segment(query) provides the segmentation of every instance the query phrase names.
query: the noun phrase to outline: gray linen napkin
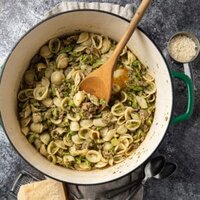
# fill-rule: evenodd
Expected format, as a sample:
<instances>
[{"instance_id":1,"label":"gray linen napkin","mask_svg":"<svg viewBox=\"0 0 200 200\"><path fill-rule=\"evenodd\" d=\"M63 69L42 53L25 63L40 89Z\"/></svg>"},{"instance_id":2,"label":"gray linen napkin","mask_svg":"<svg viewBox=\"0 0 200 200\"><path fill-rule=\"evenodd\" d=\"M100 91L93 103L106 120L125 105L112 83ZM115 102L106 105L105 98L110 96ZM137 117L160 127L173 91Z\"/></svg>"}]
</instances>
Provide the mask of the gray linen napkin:
<instances>
[{"instance_id":1,"label":"gray linen napkin","mask_svg":"<svg viewBox=\"0 0 200 200\"><path fill-rule=\"evenodd\" d=\"M106 191L114 189L119 188L130 183L134 181L136 181L141 178L142 174L142 168L139 168L130 174L123 177L117 180L107 183L97 185L87 186L74 185L70 184L67 185L69 193L69 199L72 200L105 200L108 198L105 198L105 193ZM126 200L128 196L131 192L131 190L122 193L117 196L114 197L110 200ZM133 200L142 200L143 198L143 188L141 188L134 197Z\"/></svg>"},{"instance_id":2,"label":"gray linen napkin","mask_svg":"<svg viewBox=\"0 0 200 200\"><path fill-rule=\"evenodd\" d=\"M84 9L90 9L101 10L113 13L121 16L125 18L130 20L132 18L133 14L134 8L132 4L126 4L125 6L121 6L117 4L108 3L92 2L83 2L67 1L63 1L55 6L55 7L46 13L45 13L44 17L46 18L55 14L62 12L71 10Z\"/></svg>"},{"instance_id":3,"label":"gray linen napkin","mask_svg":"<svg viewBox=\"0 0 200 200\"><path fill-rule=\"evenodd\" d=\"M121 187L133 181L135 181L142 177L142 172L141 167L130 174L125 176L118 180L103 184L87 186L83 186L70 184L67 184L68 189L69 197L70 200L106 200L104 193L109 190ZM61 12L78 9L94 9L106 11L119 15L125 18L130 19L132 18L134 9L133 10L133 5L129 4L128 3L125 7L115 4L108 3L92 2L82 2L64 1L55 6L54 8L45 14L45 18ZM112 198L112 200L126 200L130 192L130 190L128 191L123 193L117 196ZM143 198L143 188L141 188L136 195L135 194L134 200L142 200Z\"/></svg>"}]
</instances>

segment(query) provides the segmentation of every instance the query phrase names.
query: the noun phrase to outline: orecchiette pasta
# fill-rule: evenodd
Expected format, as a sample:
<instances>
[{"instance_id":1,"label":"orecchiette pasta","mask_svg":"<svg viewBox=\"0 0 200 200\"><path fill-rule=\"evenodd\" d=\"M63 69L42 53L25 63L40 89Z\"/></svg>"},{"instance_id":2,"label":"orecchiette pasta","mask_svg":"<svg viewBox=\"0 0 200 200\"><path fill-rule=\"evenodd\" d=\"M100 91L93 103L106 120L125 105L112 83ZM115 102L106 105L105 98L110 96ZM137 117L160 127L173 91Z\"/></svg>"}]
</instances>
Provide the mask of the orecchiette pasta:
<instances>
[{"instance_id":1,"label":"orecchiette pasta","mask_svg":"<svg viewBox=\"0 0 200 200\"><path fill-rule=\"evenodd\" d=\"M40 140L41 140L43 144L48 145L51 139L50 135L49 134L44 132L44 134L43 132L40 136Z\"/></svg>"},{"instance_id":2,"label":"orecchiette pasta","mask_svg":"<svg viewBox=\"0 0 200 200\"><path fill-rule=\"evenodd\" d=\"M103 140L106 141L110 141L114 136L116 132L116 130L114 129L112 129L107 132L105 137L103 137Z\"/></svg>"},{"instance_id":3,"label":"orecchiette pasta","mask_svg":"<svg viewBox=\"0 0 200 200\"><path fill-rule=\"evenodd\" d=\"M102 43L103 37L99 35L93 34L91 36L93 46L97 49L100 49L102 47Z\"/></svg>"},{"instance_id":4,"label":"orecchiette pasta","mask_svg":"<svg viewBox=\"0 0 200 200\"><path fill-rule=\"evenodd\" d=\"M51 75L51 83L52 83L56 85L60 85L64 79L65 77L62 71L54 71Z\"/></svg>"},{"instance_id":5,"label":"orecchiette pasta","mask_svg":"<svg viewBox=\"0 0 200 200\"><path fill-rule=\"evenodd\" d=\"M46 64L42 63L38 63L37 66L37 71L40 71L38 72L42 71L42 70L47 68ZM33 80L34 80L34 79L33 78Z\"/></svg>"},{"instance_id":6,"label":"orecchiette pasta","mask_svg":"<svg viewBox=\"0 0 200 200\"><path fill-rule=\"evenodd\" d=\"M43 86L39 86L35 88L33 92L34 98L37 100L41 101L45 99L47 97L48 93L48 87Z\"/></svg>"},{"instance_id":7,"label":"orecchiette pasta","mask_svg":"<svg viewBox=\"0 0 200 200\"><path fill-rule=\"evenodd\" d=\"M73 131L79 131L80 127L78 122L74 121L71 121L70 126L70 130Z\"/></svg>"},{"instance_id":8,"label":"orecchiette pasta","mask_svg":"<svg viewBox=\"0 0 200 200\"><path fill-rule=\"evenodd\" d=\"M47 157L48 160L54 164L56 164L57 161L57 157L54 155L48 154Z\"/></svg>"},{"instance_id":9,"label":"orecchiette pasta","mask_svg":"<svg viewBox=\"0 0 200 200\"><path fill-rule=\"evenodd\" d=\"M35 74L33 70L27 70L24 75L24 82L25 80L26 84L31 85L33 85L35 76ZM40 65L42 64L40 63L39 63Z\"/></svg>"},{"instance_id":10,"label":"orecchiette pasta","mask_svg":"<svg viewBox=\"0 0 200 200\"><path fill-rule=\"evenodd\" d=\"M49 43L49 50L53 53L57 53L60 49L61 43L59 39L58 38L54 38L50 40Z\"/></svg>"},{"instance_id":11,"label":"orecchiette pasta","mask_svg":"<svg viewBox=\"0 0 200 200\"><path fill-rule=\"evenodd\" d=\"M143 74L143 79L149 82L150 82L154 81L154 77L151 72L148 71L144 76Z\"/></svg>"},{"instance_id":12,"label":"orecchiette pasta","mask_svg":"<svg viewBox=\"0 0 200 200\"><path fill-rule=\"evenodd\" d=\"M72 121L79 121L81 118L80 114L76 113L77 114L72 113L68 113L67 116L68 119ZM74 115L74 116L73 117L73 115Z\"/></svg>"},{"instance_id":13,"label":"orecchiette pasta","mask_svg":"<svg viewBox=\"0 0 200 200\"><path fill-rule=\"evenodd\" d=\"M126 126L125 125L124 123L123 125L119 126L116 131L117 131L117 133L121 135L126 134L128 130Z\"/></svg>"},{"instance_id":14,"label":"orecchiette pasta","mask_svg":"<svg viewBox=\"0 0 200 200\"><path fill-rule=\"evenodd\" d=\"M118 116L117 123L119 126L124 124L126 122L126 118L125 115L123 115L119 117Z\"/></svg>"},{"instance_id":15,"label":"orecchiette pasta","mask_svg":"<svg viewBox=\"0 0 200 200\"><path fill-rule=\"evenodd\" d=\"M74 135L73 134L72 139L73 143L78 145L83 143L84 141L84 140L80 138L78 134Z\"/></svg>"},{"instance_id":16,"label":"orecchiette pasta","mask_svg":"<svg viewBox=\"0 0 200 200\"><path fill-rule=\"evenodd\" d=\"M136 99L138 103L141 108L146 109L148 107L147 104L147 103L144 97L140 96L136 96Z\"/></svg>"},{"instance_id":17,"label":"orecchiette pasta","mask_svg":"<svg viewBox=\"0 0 200 200\"><path fill-rule=\"evenodd\" d=\"M103 119L102 118L98 118L93 120L93 125L97 127L104 127L108 125L103 121Z\"/></svg>"},{"instance_id":18,"label":"orecchiette pasta","mask_svg":"<svg viewBox=\"0 0 200 200\"><path fill-rule=\"evenodd\" d=\"M79 154L75 146L75 144L69 148L69 151L70 155L74 157L79 155Z\"/></svg>"},{"instance_id":19,"label":"orecchiette pasta","mask_svg":"<svg viewBox=\"0 0 200 200\"><path fill-rule=\"evenodd\" d=\"M109 163L105 162L100 161L100 163L99 161L96 165L95 163L95 168L99 169L97 168L103 168Z\"/></svg>"},{"instance_id":20,"label":"orecchiette pasta","mask_svg":"<svg viewBox=\"0 0 200 200\"><path fill-rule=\"evenodd\" d=\"M60 148L63 149L67 149L67 148L62 140L55 140L55 145Z\"/></svg>"},{"instance_id":21,"label":"orecchiette pasta","mask_svg":"<svg viewBox=\"0 0 200 200\"><path fill-rule=\"evenodd\" d=\"M84 128L91 128L89 127L93 126L93 121L88 119L88 121L86 118L85 120L81 120L80 122L80 126Z\"/></svg>"},{"instance_id":22,"label":"orecchiette pasta","mask_svg":"<svg viewBox=\"0 0 200 200\"><path fill-rule=\"evenodd\" d=\"M156 87L154 82L150 82L149 81L148 86L145 90L146 93L150 95L155 93L156 91Z\"/></svg>"},{"instance_id":23,"label":"orecchiette pasta","mask_svg":"<svg viewBox=\"0 0 200 200\"><path fill-rule=\"evenodd\" d=\"M33 89L27 89L19 91L18 96L18 100L22 102L25 102L29 99L33 97Z\"/></svg>"},{"instance_id":24,"label":"orecchiette pasta","mask_svg":"<svg viewBox=\"0 0 200 200\"><path fill-rule=\"evenodd\" d=\"M42 47L41 47L40 51L40 55L45 58L48 58L52 56L52 54L48 46L46 45Z\"/></svg>"},{"instance_id":25,"label":"orecchiette pasta","mask_svg":"<svg viewBox=\"0 0 200 200\"><path fill-rule=\"evenodd\" d=\"M124 144L120 143L115 147L115 151L117 155L122 154L126 151L127 148Z\"/></svg>"},{"instance_id":26,"label":"orecchiette pasta","mask_svg":"<svg viewBox=\"0 0 200 200\"><path fill-rule=\"evenodd\" d=\"M32 60L29 67L24 74L17 97L18 99L18 113L21 130L22 133L32 145L36 148L39 153L53 163L74 170L89 170L100 169L114 165L123 161L135 151L145 138L153 121L155 109L156 93L155 79L153 73L145 66L140 61L128 47L125 47L119 57L113 76L113 82L110 102L108 103L103 99L99 99L95 96L79 90L79 86L82 80L91 72L107 61L112 54L117 43L106 36L87 32L82 32L77 34L69 36L62 36L58 38L53 38L41 47L38 52Z\"/></svg>"},{"instance_id":27,"label":"orecchiette pasta","mask_svg":"<svg viewBox=\"0 0 200 200\"><path fill-rule=\"evenodd\" d=\"M108 151L112 150L113 146L110 142L105 142L103 146L103 150L107 152Z\"/></svg>"},{"instance_id":28,"label":"orecchiette pasta","mask_svg":"<svg viewBox=\"0 0 200 200\"><path fill-rule=\"evenodd\" d=\"M134 131L139 128L141 121L140 120L132 119L125 122L127 123L125 125L128 130L133 131Z\"/></svg>"},{"instance_id":29,"label":"orecchiette pasta","mask_svg":"<svg viewBox=\"0 0 200 200\"><path fill-rule=\"evenodd\" d=\"M63 128L59 127L55 129L53 129L50 133L51 137L54 138L58 138L64 134L65 130Z\"/></svg>"},{"instance_id":30,"label":"orecchiette pasta","mask_svg":"<svg viewBox=\"0 0 200 200\"><path fill-rule=\"evenodd\" d=\"M122 103L118 103L114 105L111 107L111 113L116 116L120 116L124 115L125 109L124 105Z\"/></svg>"},{"instance_id":31,"label":"orecchiette pasta","mask_svg":"<svg viewBox=\"0 0 200 200\"><path fill-rule=\"evenodd\" d=\"M64 108L64 106L60 98L56 97L54 97L53 102L54 105L58 107L61 107L61 105L64 110L63 106Z\"/></svg>"},{"instance_id":32,"label":"orecchiette pasta","mask_svg":"<svg viewBox=\"0 0 200 200\"><path fill-rule=\"evenodd\" d=\"M56 154L56 153L59 149L59 147L57 147L54 141L51 141L47 147L47 152L49 155L53 155Z\"/></svg>"},{"instance_id":33,"label":"orecchiette pasta","mask_svg":"<svg viewBox=\"0 0 200 200\"><path fill-rule=\"evenodd\" d=\"M126 121L131 119L134 112L134 109L131 107L127 107L124 114L125 120Z\"/></svg>"},{"instance_id":34,"label":"orecchiette pasta","mask_svg":"<svg viewBox=\"0 0 200 200\"><path fill-rule=\"evenodd\" d=\"M63 69L67 67L68 66L69 58L68 59L67 54L63 53L61 55L60 53L56 60L58 70L59 69Z\"/></svg>"},{"instance_id":35,"label":"orecchiette pasta","mask_svg":"<svg viewBox=\"0 0 200 200\"><path fill-rule=\"evenodd\" d=\"M78 133L78 135L81 139L85 139L89 138L90 134L91 134L91 130L87 128L81 128Z\"/></svg>"},{"instance_id":36,"label":"orecchiette pasta","mask_svg":"<svg viewBox=\"0 0 200 200\"><path fill-rule=\"evenodd\" d=\"M37 133L42 133L42 132L44 129L44 125L41 123L32 123L30 126L31 131Z\"/></svg>"},{"instance_id":37,"label":"orecchiette pasta","mask_svg":"<svg viewBox=\"0 0 200 200\"><path fill-rule=\"evenodd\" d=\"M37 123L42 122L42 115L39 111L38 113L33 113L32 115L32 119L33 123Z\"/></svg>"},{"instance_id":38,"label":"orecchiette pasta","mask_svg":"<svg viewBox=\"0 0 200 200\"><path fill-rule=\"evenodd\" d=\"M122 155L115 155L113 158L113 162L116 164L121 162L126 158Z\"/></svg>"},{"instance_id":39,"label":"orecchiette pasta","mask_svg":"<svg viewBox=\"0 0 200 200\"><path fill-rule=\"evenodd\" d=\"M78 53L79 52L83 51L88 48L86 47L88 46L79 46L75 48L74 51Z\"/></svg>"},{"instance_id":40,"label":"orecchiette pasta","mask_svg":"<svg viewBox=\"0 0 200 200\"><path fill-rule=\"evenodd\" d=\"M111 46L111 42L109 38L108 40L108 37L104 37L103 41L102 42L102 48L101 46L100 50L102 54L106 53L110 50Z\"/></svg>"},{"instance_id":41,"label":"orecchiette pasta","mask_svg":"<svg viewBox=\"0 0 200 200\"><path fill-rule=\"evenodd\" d=\"M63 119L58 119L50 118L51 123L57 125L61 124L62 120Z\"/></svg>"},{"instance_id":42,"label":"orecchiette pasta","mask_svg":"<svg viewBox=\"0 0 200 200\"><path fill-rule=\"evenodd\" d=\"M75 42L79 44L80 43L82 43L88 40L89 38L89 33L85 32L82 32L79 36L77 41Z\"/></svg>"},{"instance_id":43,"label":"orecchiette pasta","mask_svg":"<svg viewBox=\"0 0 200 200\"><path fill-rule=\"evenodd\" d=\"M73 100L74 103L78 108L84 100L85 99L85 95L84 92L80 91L79 91L74 95Z\"/></svg>"},{"instance_id":44,"label":"orecchiette pasta","mask_svg":"<svg viewBox=\"0 0 200 200\"><path fill-rule=\"evenodd\" d=\"M97 151L93 150L89 150L86 155L86 158L89 162L94 163L98 163L99 162L101 158L101 154Z\"/></svg>"},{"instance_id":45,"label":"orecchiette pasta","mask_svg":"<svg viewBox=\"0 0 200 200\"><path fill-rule=\"evenodd\" d=\"M99 131L93 131L93 129L90 133L90 138L95 141L98 141L99 137L100 139L100 135Z\"/></svg>"},{"instance_id":46,"label":"orecchiette pasta","mask_svg":"<svg viewBox=\"0 0 200 200\"><path fill-rule=\"evenodd\" d=\"M73 143L69 134L67 134L67 135L63 137L63 141L65 145L69 147L74 145L73 144Z\"/></svg>"},{"instance_id":47,"label":"orecchiette pasta","mask_svg":"<svg viewBox=\"0 0 200 200\"><path fill-rule=\"evenodd\" d=\"M63 158L63 162L66 164L70 162L71 162L75 161L74 157L70 155L64 155Z\"/></svg>"},{"instance_id":48,"label":"orecchiette pasta","mask_svg":"<svg viewBox=\"0 0 200 200\"><path fill-rule=\"evenodd\" d=\"M43 144L42 144L39 151L42 155L46 157L47 156L48 156L47 150L45 145Z\"/></svg>"},{"instance_id":49,"label":"orecchiette pasta","mask_svg":"<svg viewBox=\"0 0 200 200\"><path fill-rule=\"evenodd\" d=\"M28 126L24 127L23 128L22 126L21 131L26 137L28 135L29 131L30 130Z\"/></svg>"},{"instance_id":50,"label":"orecchiette pasta","mask_svg":"<svg viewBox=\"0 0 200 200\"><path fill-rule=\"evenodd\" d=\"M31 109L30 105L27 105L27 107L26 105L20 114L21 117L26 118L30 116L31 114Z\"/></svg>"}]
</instances>

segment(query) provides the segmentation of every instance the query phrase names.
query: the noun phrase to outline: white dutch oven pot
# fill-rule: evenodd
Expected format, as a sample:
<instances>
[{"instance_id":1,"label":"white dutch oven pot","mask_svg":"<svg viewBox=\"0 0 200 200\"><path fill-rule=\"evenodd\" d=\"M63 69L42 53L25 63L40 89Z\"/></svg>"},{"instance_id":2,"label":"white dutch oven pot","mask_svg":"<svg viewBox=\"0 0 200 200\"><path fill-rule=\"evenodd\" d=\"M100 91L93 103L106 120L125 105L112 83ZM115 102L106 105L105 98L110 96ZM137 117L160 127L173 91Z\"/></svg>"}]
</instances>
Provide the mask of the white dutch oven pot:
<instances>
[{"instance_id":1,"label":"white dutch oven pot","mask_svg":"<svg viewBox=\"0 0 200 200\"><path fill-rule=\"evenodd\" d=\"M109 13L93 10L76 10L59 14L48 19L40 23L31 29L28 33L24 35L14 48L8 57L3 68L0 86L0 108L3 127L10 141L19 154L28 162L37 169L46 175L61 181L79 184L98 184L114 180L123 176L133 171L146 161L152 154L158 146L163 138L170 122L177 122L189 118L192 112L194 100L193 95L193 88L190 79L183 74L175 72L170 73L169 69L161 53L154 43L147 36L143 31L137 29L129 41L128 46L144 64L149 66L150 70L155 74L155 78L157 89L156 109L153 124L145 139L134 154L121 163L105 169L92 171L78 171L67 169L54 165L36 151L28 142L24 135L21 133L17 115L17 93L23 74L27 67L33 55L37 52L39 48L51 38L68 33L73 33L79 30L99 33L108 36L117 41L121 38L129 23L128 21L118 16ZM172 109L173 105L173 97L172 76L183 80L187 84L188 98L188 104L186 112L180 116L176 117L171 120Z\"/></svg>"}]
</instances>

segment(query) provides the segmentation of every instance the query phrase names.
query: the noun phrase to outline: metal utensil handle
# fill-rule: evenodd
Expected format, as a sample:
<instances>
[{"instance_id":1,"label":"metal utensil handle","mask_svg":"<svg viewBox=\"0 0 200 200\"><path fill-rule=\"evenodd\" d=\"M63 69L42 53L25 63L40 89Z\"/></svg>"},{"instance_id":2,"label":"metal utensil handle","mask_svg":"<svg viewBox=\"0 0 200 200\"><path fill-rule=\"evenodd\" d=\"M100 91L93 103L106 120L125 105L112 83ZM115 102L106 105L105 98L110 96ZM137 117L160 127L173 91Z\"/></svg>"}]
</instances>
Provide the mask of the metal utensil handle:
<instances>
[{"instance_id":1,"label":"metal utensil handle","mask_svg":"<svg viewBox=\"0 0 200 200\"><path fill-rule=\"evenodd\" d=\"M14 181L10 191L10 195L11 195L16 198L17 198L17 194L19 189L21 185L22 182L24 184L29 183L34 181L38 181L41 179L39 179L28 172L24 170L22 171L21 171Z\"/></svg>"},{"instance_id":2,"label":"metal utensil handle","mask_svg":"<svg viewBox=\"0 0 200 200\"><path fill-rule=\"evenodd\" d=\"M12 193L14 193L16 186L17 185L19 180L20 180L23 175L21 172L16 178L10 191Z\"/></svg>"},{"instance_id":3,"label":"metal utensil handle","mask_svg":"<svg viewBox=\"0 0 200 200\"><path fill-rule=\"evenodd\" d=\"M141 184L141 179L137 181L135 181L129 184L122 187L107 191L105 195L106 198L109 199L110 199L120 194L121 193L122 193L130 189L131 188L132 188L138 185L139 184Z\"/></svg>"},{"instance_id":4,"label":"metal utensil handle","mask_svg":"<svg viewBox=\"0 0 200 200\"><path fill-rule=\"evenodd\" d=\"M143 184L138 184L140 185L136 185L138 186L132 189L130 194L129 195L126 200L133 200L133 198L140 189L142 188Z\"/></svg>"},{"instance_id":5,"label":"metal utensil handle","mask_svg":"<svg viewBox=\"0 0 200 200\"><path fill-rule=\"evenodd\" d=\"M184 70L185 75L186 75L191 78L193 84L194 90L195 91L198 89L196 88L194 78L192 66L191 68L189 63L185 63L183 64Z\"/></svg>"}]
</instances>

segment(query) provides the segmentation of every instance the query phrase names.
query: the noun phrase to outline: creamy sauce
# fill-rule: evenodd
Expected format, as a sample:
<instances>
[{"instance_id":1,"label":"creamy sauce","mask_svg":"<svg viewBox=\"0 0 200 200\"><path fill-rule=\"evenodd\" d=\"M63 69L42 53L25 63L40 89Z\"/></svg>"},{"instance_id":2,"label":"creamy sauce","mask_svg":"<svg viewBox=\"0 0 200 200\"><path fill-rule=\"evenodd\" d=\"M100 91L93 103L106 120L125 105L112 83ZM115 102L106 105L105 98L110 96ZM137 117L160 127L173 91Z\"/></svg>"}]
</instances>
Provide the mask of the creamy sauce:
<instances>
[{"instance_id":1,"label":"creamy sauce","mask_svg":"<svg viewBox=\"0 0 200 200\"><path fill-rule=\"evenodd\" d=\"M118 69L114 71L113 78L113 84L119 85L121 89L122 88L126 86L125 82L128 80L128 70L125 68L121 69Z\"/></svg>"}]
</instances>

